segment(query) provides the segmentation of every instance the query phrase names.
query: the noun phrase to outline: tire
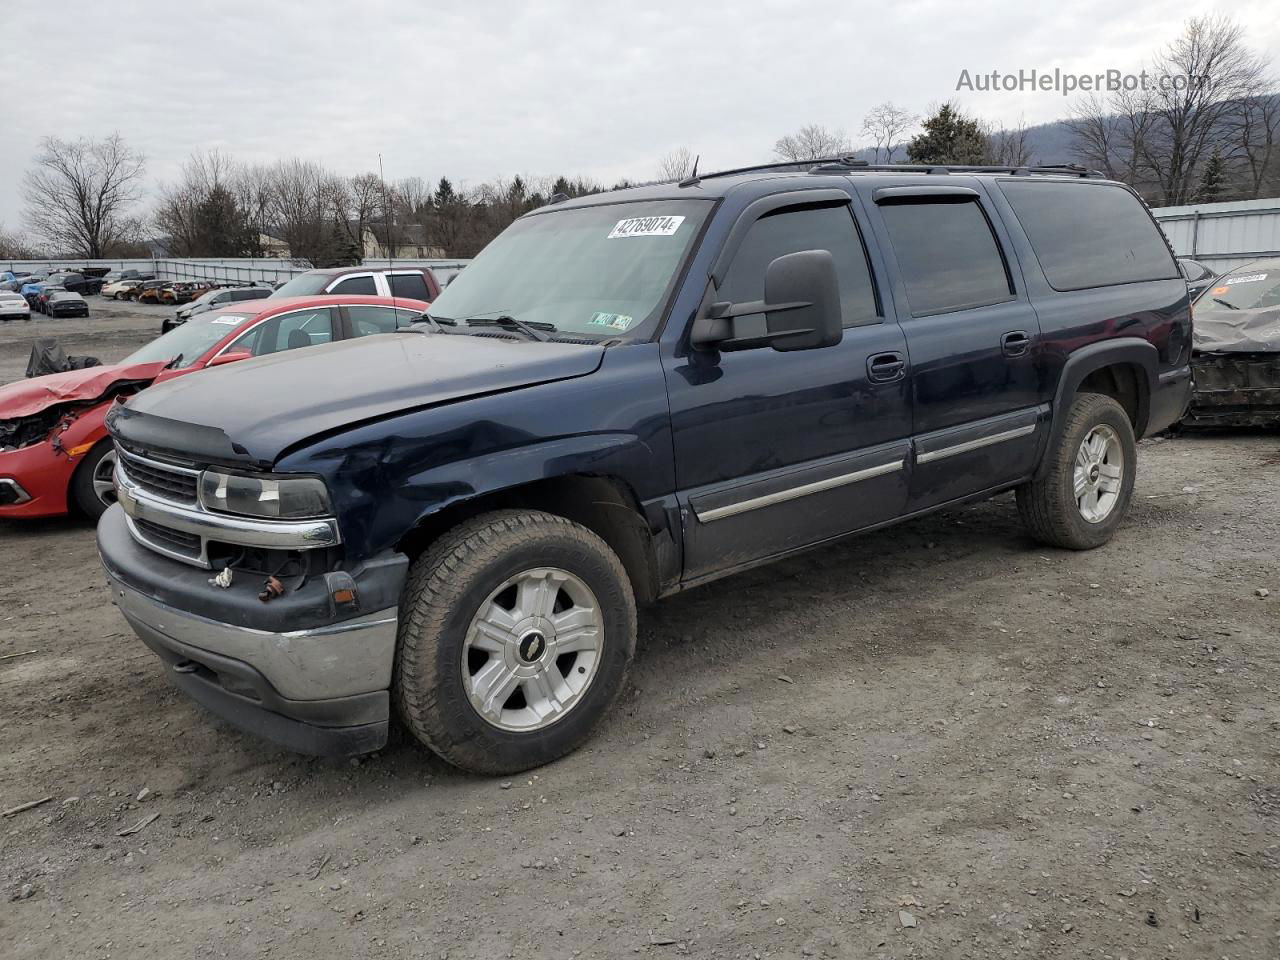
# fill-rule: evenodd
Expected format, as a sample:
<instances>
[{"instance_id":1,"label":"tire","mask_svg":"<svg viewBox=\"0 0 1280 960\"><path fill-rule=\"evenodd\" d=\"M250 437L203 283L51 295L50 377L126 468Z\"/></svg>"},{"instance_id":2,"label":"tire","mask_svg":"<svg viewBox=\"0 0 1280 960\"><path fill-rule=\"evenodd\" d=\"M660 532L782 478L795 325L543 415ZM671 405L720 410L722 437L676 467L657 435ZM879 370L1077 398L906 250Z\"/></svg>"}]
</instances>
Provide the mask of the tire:
<instances>
[{"instance_id":1,"label":"tire","mask_svg":"<svg viewBox=\"0 0 1280 960\"><path fill-rule=\"evenodd\" d=\"M636 610L632 587L618 556L593 532L564 518L538 511L508 510L481 515L444 534L411 566L401 605L393 694L401 721L419 741L456 767L483 774L509 774L543 765L576 749L588 738L621 691L636 644ZM491 680L488 716L482 715L483 691ZM489 617L487 631L476 628L482 613Z\"/></svg>"},{"instance_id":2,"label":"tire","mask_svg":"<svg viewBox=\"0 0 1280 960\"><path fill-rule=\"evenodd\" d=\"M1017 504L1023 524L1035 539L1052 546L1077 550L1092 549L1108 542L1123 521L1131 500L1136 472L1136 442L1128 415L1115 399L1101 394L1083 393L1076 396L1066 414L1062 435L1048 452L1040 476L1017 489Z\"/></svg>"},{"instance_id":3,"label":"tire","mask_svg":"<svg viewBox=\"0 0 1280 960\"><path fill-rule=\"evenodd\" d=\"M75 470L70 486L71 500L78 511L95 523L115 500L114 488L105 487L115 464L115 450L109 438L97 443Z\"/></svg>"}]
</instances>

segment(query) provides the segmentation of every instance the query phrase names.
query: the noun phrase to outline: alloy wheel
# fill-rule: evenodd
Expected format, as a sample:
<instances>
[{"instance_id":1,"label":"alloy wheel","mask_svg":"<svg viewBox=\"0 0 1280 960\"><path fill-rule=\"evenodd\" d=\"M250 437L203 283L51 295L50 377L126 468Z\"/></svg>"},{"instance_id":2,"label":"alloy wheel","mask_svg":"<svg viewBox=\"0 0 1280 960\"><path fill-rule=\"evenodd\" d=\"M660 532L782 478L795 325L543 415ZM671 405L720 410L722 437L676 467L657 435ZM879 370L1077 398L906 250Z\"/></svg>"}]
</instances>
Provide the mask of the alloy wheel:
<instances>
[{"instance_id":1,"label":"alloy wheel","mask_svg":"<svg viewBox=\"0 0 1280 960\"><path fill-rule=\"evenodd\" d=\"M97 499L105 505L109 506L117 502L117 494L114 479L114 474L116 463L116 452L112 450L104 455L95 466L92 476L92 482L93 492Z\"/></svg>"},{"instance_id":2,"label":"alloy wheel","mask_svg":"<svg viewBox=\"0 0 1280 960\"><path fill-rule=\"evenodd\" d=\"M605 637L600 606L592 590L578 577L562 569L545 567L527 570L508 579L489 595L473 618L466 634L461 665L463 684L473 708L487 723L504 730L525 733L543 729L561 719L580 702L597 672Z\"/></svg>"},{"instance_id":3,"label":"alloy wheel","mask_svg":"<svg viewBox=\"0 0 1280 960\"><path fill-rule=\"evenodd\" d=\"M1077 452L1073 473L1073 493L1081 516L1089 523L1101 523L1111 514L1119 499L1122 487L1124 464L1123 448L1115 429L1100 423L1087 433Z\"/></svg>"}]
</instances>

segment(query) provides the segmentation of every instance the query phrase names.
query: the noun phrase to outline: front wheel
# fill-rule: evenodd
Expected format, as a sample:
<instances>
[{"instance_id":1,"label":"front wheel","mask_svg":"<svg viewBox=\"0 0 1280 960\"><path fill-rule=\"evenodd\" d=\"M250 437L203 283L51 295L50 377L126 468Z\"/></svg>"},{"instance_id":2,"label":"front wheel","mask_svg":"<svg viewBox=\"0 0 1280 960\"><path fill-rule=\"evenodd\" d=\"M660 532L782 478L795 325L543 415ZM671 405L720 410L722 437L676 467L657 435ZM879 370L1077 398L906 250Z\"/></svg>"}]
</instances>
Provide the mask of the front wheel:
<instances>
[{"instance_id":1,"label":"front wheel","mask_svg":"<svg viewBox=\"0 0 1280 960\"><path fill-rule=\"evenodd\" d=\"M1088 393L1077 395L1068 411L1060 438L1047 454L1040 476L1017 490L1017 503L1023 523L1036 539L1053 546L1076 550L1096 548L1110 540L1129 508L1136 474L1136 440L1127 414L1115 399L1105 395Z\"/></svg>"},{"instance_id":2,"label":"front wheel","mask_svg":"<svg viewBox=\"0 0 1280 960\"><path fill-rule=\"evenodd\" d=\"M446 533L412 566L403 598L393 690L401 720L420 741L455 766L480 773L509 774L547 763L581 746L611 706L623 684L636 642L636 612L632 586L618 557L596 534L564 518L539 511L511 511L483 514Z\"/></svg>"},{"instance_id":3,"label":"front wheel","mask_svg":"<svg viewBox=\"0 0 1280 960\"><path fill-rule=\"evenodd\" d=\"M98 442L76 469L72 479L71 492L75 506L92 521L96 522L117 499L114 478L116 455L113 445L108 438Z\"/></svg>"}]
</instances>

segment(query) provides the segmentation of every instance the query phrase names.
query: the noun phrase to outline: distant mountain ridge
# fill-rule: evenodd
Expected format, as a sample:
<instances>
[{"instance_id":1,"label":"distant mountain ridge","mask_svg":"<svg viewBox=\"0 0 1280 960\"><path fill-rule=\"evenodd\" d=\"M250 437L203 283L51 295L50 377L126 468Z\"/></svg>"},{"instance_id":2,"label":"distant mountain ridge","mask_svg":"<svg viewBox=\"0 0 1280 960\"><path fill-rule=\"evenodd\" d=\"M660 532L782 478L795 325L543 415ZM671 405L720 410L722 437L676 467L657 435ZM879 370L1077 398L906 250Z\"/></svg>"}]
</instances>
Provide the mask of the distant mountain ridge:
<instances>
[{"instance_id":1,"label":"distant mountain ridge","mask_svg":"<svg viewBox=\"0 0 1280 960\"><path fill-rule=\"evenodd\" d=\"M1031 152L1031 165L1048 164L1081 163L1080 159L1073 150L1072 130L1066 121L1060 120L1028 127L1025 132L1026 140ZM875 163L875 148L868 147L856 150L852 156ZM895 152L892 162L907 162L905 141Z\"/></svg>"}]
</instances>

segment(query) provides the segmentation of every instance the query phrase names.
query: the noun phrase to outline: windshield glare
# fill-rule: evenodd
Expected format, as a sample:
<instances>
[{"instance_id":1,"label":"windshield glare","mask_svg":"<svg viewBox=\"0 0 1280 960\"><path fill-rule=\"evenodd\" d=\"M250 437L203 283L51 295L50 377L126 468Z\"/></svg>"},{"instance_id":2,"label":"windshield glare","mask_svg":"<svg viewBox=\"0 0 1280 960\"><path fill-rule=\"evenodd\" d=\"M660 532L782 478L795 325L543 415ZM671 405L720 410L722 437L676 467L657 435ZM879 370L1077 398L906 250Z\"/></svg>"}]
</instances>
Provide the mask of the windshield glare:
<instances>
[{"instance_id":1,"label":"windshield glare","mask_svg":"<svg viewBox=\"0 0 1280 960\"><path fill-rule=\"evenodd\" d=\"M1240 267L1235 273L1219 279L1196 302L1196 313L1230 312L1234 310L1256 310L1280 307L1280 261L1269 261L1261 265Z\"/></svg>"},{"instance_id":2,"label":"windshield glare","mask_svg":"<svg viewBox=\"0 0 1280 960\"><path fill-rule=\"evenodd\" d=\"M284 297L313 296L325 293L326 284L332 279L328 274L305 273L291 279L272 293L271 297L279 298Z\"/></svg>"},{"instance_id":3,"label":"windshield glare","mask_svg":"<svg viewBox=\"0 0 1280 960\"><path fill-rule=\"evenodd\" d=\"M609 338L646 339L655 331L668 295L712 202L704 200L665 200L555 210L518 219L484 249L431 304L430 316L450 319L491 318L506 314L526 323L552 323L560 332Z\"/></svg>"},{"instance_id":4,"label":"windshield glare","mask_svg":"<svg viewBox=\"0 0 1280 960\"><path fill-rule=\"evenodd\" d=\"M181 354L182 360L176 365L176 369L183 369L190 366L215 344L252 316L244 314L210 313L199 315L152 341L121 362L125 364L170 361Z\"/></svg>"}]
</instances>

